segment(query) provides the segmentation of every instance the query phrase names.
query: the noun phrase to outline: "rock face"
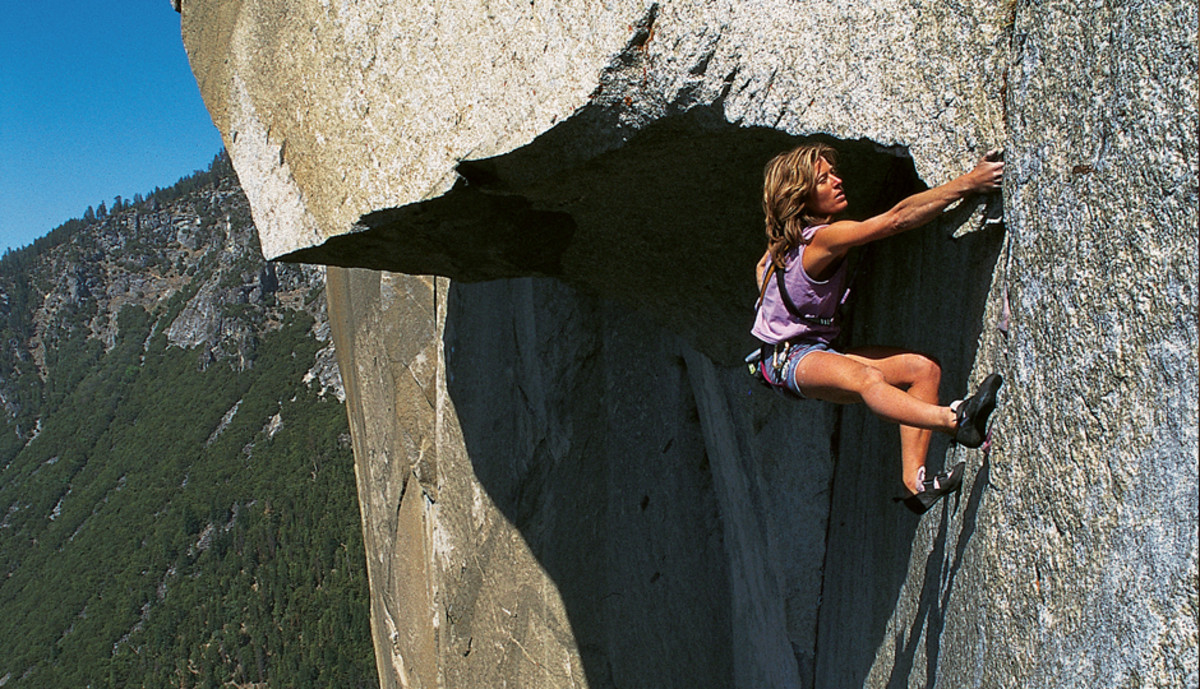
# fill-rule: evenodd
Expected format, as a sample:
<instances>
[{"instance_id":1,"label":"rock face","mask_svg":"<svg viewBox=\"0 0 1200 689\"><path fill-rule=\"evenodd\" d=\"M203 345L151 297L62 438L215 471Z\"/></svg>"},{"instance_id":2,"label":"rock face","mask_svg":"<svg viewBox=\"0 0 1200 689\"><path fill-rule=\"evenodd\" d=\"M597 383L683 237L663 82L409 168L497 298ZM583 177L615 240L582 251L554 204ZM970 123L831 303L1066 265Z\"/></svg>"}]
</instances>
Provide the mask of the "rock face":
<instances>
[{"instance_id":1,"label":"rock face","mask_svg":"<svg viewBox=\"0 0 1200 689\"><path fill-rule=\"evenodd\" d=\"M349 3L193 0L182 4L183 35L199 84L246 189L268 258L329 264L330 319L350 408L371 580L377 659L384 687L590 687L1195 686L1197 673L1197 13L1194 3L1125 4L892 2L828 3ZM954 176L992 145L1004 145L1009 166L1003 198L976 200L926 228L873 246L860 257L850 341L916 347L943 360L943 395L961 396L990 369L1007 379L988 452L934 445L930 463L968 461L963 495L917 520L887 500L900 492L896 433L861 408L781 400L754 386L740 369L755 293L749 271L762 249L758 200L762 166L773 153L812 137L836 144L855 216L878 212L909 192Z\"/></svg>"}]
</instances>

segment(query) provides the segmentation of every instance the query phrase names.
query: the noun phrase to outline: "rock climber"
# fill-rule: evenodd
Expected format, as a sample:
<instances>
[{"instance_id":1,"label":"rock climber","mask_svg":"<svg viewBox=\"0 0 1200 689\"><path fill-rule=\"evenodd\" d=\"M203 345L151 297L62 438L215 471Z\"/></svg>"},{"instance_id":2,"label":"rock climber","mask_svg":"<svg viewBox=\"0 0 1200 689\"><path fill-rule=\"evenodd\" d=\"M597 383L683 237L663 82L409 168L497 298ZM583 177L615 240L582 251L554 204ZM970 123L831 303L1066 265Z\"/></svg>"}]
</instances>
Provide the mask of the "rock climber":
<instances>
[{"instance_id":1,"label":"rock climber","mask_svg":"<svg viewBox=\"0 0 1200 689\"><path fill-rule=\"evenodd\" d=\"M903 483L908 491L903 503L919 515L962 484L964 462L930 477L924 464L933 431L945 432L964 447L981 447L1002 379L997 373L988 375L971 398L939 406L940 365L922 353L881 346L851 347L842 352L832 347L841 329L838 312L847 293L847 253L853 248L925 225L954 202L973 194L995 191L1001 186L1004 167L998 151L989 152L972 170L940 186L910 196L882 214L862 221L835 219L848 206L833 147L820 143L806 144L776 156L766 165L763 193L767 249L756 270L760 296L752 334L765 344L747 359L756 374L785 395L844 404L862 402L879 418L899 424Z\"/></svg>"}]
</instances>

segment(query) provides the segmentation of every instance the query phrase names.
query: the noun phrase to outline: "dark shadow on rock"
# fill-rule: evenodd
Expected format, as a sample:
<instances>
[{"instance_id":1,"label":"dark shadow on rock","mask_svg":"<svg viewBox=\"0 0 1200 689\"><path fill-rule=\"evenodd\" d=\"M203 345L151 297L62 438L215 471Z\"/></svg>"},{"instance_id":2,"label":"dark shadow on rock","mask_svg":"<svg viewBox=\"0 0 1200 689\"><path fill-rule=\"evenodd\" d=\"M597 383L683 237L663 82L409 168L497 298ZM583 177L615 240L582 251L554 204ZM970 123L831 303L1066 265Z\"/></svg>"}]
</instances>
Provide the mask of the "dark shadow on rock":
<instances>
[{"instance_id":1,"label":"dark shadow on rock","mask_svg":"<svg viewBox=\"0 0 1200 689\"><path fill-rule=\"evenodd\" d=\"M463 179L448 194L422 203L374 212L362 218L363 231L331 239L320 248L322 262L331 265L354 265L403 273L447 275L469 281L528 275L556 275L562 272L561 256L571 242L576 230L575 222L569 213L534 208L530 200L522 196L489 194ZM311 260L313 250L306 250L283 259L304 258Z\"/></svg>"},{"instance_id":2,"label":"dark shadow on rock","mask_svg":"<svg viewBox=\"0 0 1200 689\"><path fill-rule=\"evenodd\" d=\"M285 256L281 260L448 276L464 282L527 276L554 276L587 292L641 311L723 365L737 363L751 341L746 328L747 311L755 296L751 269L762 253L761 181L763 165L772 156L802 140L770 128L737 126L726 121L720 103L670 115L639 128L623 125L618 109L590 105L521 149L493 158L460 162L458 183L444 196L403 207L376 211L363 217L356 231ZM911 190L916 181L911 160L902 149L885 149L865 140L833 142L839 150L853 216L866 216L879 210L880 190L892 184L896 190Z\"/></svg>"},{"instance_id":3,"label":"dark shadow on rock","mask_svg":"<svg viewBox=\"0 0 1200 689\"><path fill-rule=\"evenodd\" d=\"M927 687L933 687L936 683L941 637L944 626L944 615L953 592L958 573L962 566L966 549L975 531L984 490L989 486L990 466L989 459L985 453L982 465L974 479L959 531L956 536L956 542L953 561L949 563L944 579L931 581L927 576L927 590L936 595L928 605L937 615L930 614L931 622L926 631L926 666Z\"/></svg>"},{"instance_id":4,"label":"dark shadow on rock","mask_svg":"<svg viewBox=\"0 0 1200 689\"><path fill-rule=\"evenodd\" d=\"M540 566L551 577L565 607L590 687L732 687L730 569L722 543L722 523L694 396L677 338L659 331L643 317L603 303L551 280L526 279L477 284L454 283L448 296L445 342L447 386L476 476L497 508L516 526ZM455 609L469 612L480 591L458 587ZM453 620L443 633L468 639L472 631ZM536 610L539 601L516 601Z\"/></svg>"}]
</instances>

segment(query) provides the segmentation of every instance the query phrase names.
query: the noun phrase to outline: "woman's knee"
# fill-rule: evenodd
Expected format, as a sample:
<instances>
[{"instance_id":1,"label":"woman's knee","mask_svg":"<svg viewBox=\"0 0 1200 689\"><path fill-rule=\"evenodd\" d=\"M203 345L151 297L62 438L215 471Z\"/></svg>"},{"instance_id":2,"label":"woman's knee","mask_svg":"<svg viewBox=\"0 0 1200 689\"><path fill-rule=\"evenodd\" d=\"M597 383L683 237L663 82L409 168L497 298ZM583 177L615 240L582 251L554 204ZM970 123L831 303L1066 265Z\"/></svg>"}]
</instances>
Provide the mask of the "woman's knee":
<instances>
[{"instance_id":1,"label":"woman's knee","mask_svg":"<svg viewBox=\"0 0 1200 689\"><path fill-rule=\"evenodd\" d=\"M868 365L863 365L855 370L852 384L853 390L861 395L877 385L890 385L886 376L882 370Z\"/></svg>"},{"instance_id":2,"label":"woman's knee","mask_svg":"<svg viewBox=\"0 0 1200 689\"><path fill-rule=\"evenodd\" d=\"M942 369L940 363L936 358L925 354L915 353L910 356L909 364L912 374L914 383L924 382L924 383L936 385L940 383L942 373Z\"/></svg>"}]
</instances>

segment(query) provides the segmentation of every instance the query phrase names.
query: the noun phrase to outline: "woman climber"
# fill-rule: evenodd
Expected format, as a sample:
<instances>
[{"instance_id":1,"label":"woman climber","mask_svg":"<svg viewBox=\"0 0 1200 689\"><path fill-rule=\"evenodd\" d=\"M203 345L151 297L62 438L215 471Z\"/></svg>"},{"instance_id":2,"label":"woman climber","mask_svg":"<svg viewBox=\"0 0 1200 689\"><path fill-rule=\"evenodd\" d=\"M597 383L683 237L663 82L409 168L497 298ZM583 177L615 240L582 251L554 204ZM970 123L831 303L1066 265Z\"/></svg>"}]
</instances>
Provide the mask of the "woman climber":
<instances>
[{"instance_id":1,"label":"woman climber","mask_svg":"<svg viewBox=\"0 0 1200 689\"><path fill-rule=\"evenodd\" d=\"M830 346L841 331L837 313L847 291L847 255L850 249L927 224L954 202L972 194L999 189L1004 168L997 151L990 152L970 171L943 185L910 196L885 213L862 221L833 219L847 207L833 149L825 144L806 144L775 157L766 165L763 198L768 249L756 269L760 290L759 307L752 332L764 345L757 356L756 372L772 387L796 396L845 404L863 402L876 416L900 425L902 477L909 494L903 503L918 514L925 512L941 497L960 488L965 463L933 476L926 476L925 461L933 430L945 432L965 447L976 448L984 443L988 417L994 408L1001 377L994 373L987 377L973 396L945 407L938 404L941 372L938 362L920 353L882 346L855 347L839 353Z\"/></svg>"}]
</instances>

